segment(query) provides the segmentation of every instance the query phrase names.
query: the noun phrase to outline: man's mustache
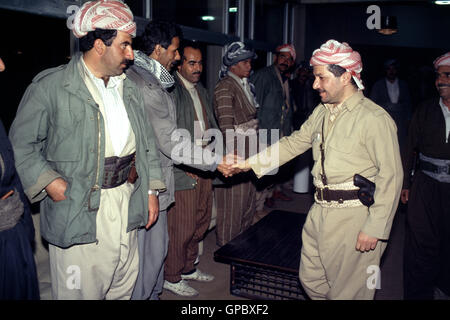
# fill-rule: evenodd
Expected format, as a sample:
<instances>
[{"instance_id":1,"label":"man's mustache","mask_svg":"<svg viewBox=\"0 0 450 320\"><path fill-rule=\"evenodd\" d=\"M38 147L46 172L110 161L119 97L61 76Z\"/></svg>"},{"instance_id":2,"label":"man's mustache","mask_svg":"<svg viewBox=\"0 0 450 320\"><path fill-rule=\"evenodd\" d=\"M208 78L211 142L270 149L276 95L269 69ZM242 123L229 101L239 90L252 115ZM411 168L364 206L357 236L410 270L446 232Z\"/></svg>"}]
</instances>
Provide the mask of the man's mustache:
<instances>
[{"instance_id":1,"label":"man's mustache","mask_svg":"<svg viewBox=\"0 0 450 320\"><path fill-rule=\"evenodd\" d=\"M285 67L288 68L288 65L286 64L281 63L280 65Z\"/></svg>"},{"instance_id":2,"label":"man's mustache","mask_svg":"<svg viewBox=\"0 0 450 320\"><path fill-rule=\"evenodd\" d=\"M436 85L440 88L443 87L450 87L450 84L444 84L440 83Z\"/></svg>"},{"instance_id":3,"label":"man's mustache","mask_svg":"<svg viewBox=\"0 0 450 320\"><path fill-rule=\"evenodd\" d=\"M192 75L198 75L196 74L201 75L201 72L193 72Z\"/></svg>"}]
</instances>

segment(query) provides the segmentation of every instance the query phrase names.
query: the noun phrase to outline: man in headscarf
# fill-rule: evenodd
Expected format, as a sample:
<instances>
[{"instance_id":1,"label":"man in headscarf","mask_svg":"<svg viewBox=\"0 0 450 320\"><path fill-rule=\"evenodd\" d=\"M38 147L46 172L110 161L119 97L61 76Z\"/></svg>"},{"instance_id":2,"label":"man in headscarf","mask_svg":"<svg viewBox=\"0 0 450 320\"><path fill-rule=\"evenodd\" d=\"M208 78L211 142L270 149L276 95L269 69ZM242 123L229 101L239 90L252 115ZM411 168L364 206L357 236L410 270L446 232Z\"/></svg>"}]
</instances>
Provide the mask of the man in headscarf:
<instances>
[{"instance_id":1,"label":"man in headscarf","mask_svg":"<svg viewBox=\"0 0 450 320\"><path fill-rule=\"evenodd\" d=\"M147 134L153 130L144 117L142 96L135 84L126 77L123 70L134 57L131 45L136 29L131 11L122 1L87 1L75 15L73 30L74 35L80 38L81 53L75 54L67 65L46 70L36 76L23 97L10 132L17 168L27 196L33 202L41 201L41 234L49 243L52 292L54 299L130 299L138 274L138 261L137 228L143 226L148 228L156 221L158 213L158 199L154 193L166 188L161 179L161 170L153 135Z\"/></svg>"},{"instance_id":2,"label":"man in headscarf","mask_svg":"<svg viewBox=\"0 0 450 320\"><path fill-rule=\"evenodd\" d=\"M394 59L388 59L384 64L385 77L375 82L371 90L370 99L385 109L395 121L397 128L397 132L401 153L404 154L406 147L407 132L412 113L411 97L408 85L404 80L398 78L398 61Z\"/></svg>"},{"instance_id":3,"label":"man in headscarf","mask_svg":"<svg viewBox=\"0 0 450 320\"><path fill-rule=\"evenodd\" d=\"M312 173L316 187L315 202L309 212L303 228L299 276L306 293L313 299L374 299L375 288L379 288L379 265L390 231L400 194L401 182L403 177L395 124L385 110L363 96L360 73L362 69L361 56L347 44L330 40L314 51L310 62L314 69L315 82L312 87L319 92L322 101L299 130L284 138L261 153L236 166L244 170L251 169L260 177L272 171L277 164L267 166L267 157L278 157L280 166L312 147L314 163ZM369 189L370 181L376 184L374 193ZM362 176L363 183L359 184L356 174Z\"/></svg>"},{"instance_id":4,"label":"man in headscarf","mask_svg":"<svg viewBox=\"0 0 450 320\"><path fill-rule=\"evenodd\" d=\"M260 129L275 130L279 130L279 138L288 135L292 132L294 107L293 97L291 92L289 79L291 70L296 58L296 52L294 47L290 44L286 44L276 47L274 58L274 63L270 66L260 69L251 76L250 81L255 85L256 99L260 105L257 115L260 127ZM269 207L273 207L275 200L291 201L292 199L283 192L283 184L288 182L292 176L293 167L290 165L281 169L277 174L258 183L257 202L257 212L254 223L256 222L269 212L264 210L264 204ZM270 144L276 141L269 141Z\"/></svg>"},{"instance_id":5,"label":"man in headscarf","mask_svg":"<svg viewBox=\"0 0 450 320\"><path fill-rule=\"evenodd\" d=\"M404 299L439 299L444 296L447 300L450 295L450 248L448 244L450 239L450 92L450 51L434 60L434 67L436 74L435 86L439 94L439 98L433 98L422 103L418 108L413 116L409 130L406 158L404 169L404 181L401 199L403 203L408 203L408 212L406 218L406 233L404 253ZM415 153L417 154L416 167L413 167ZM411 180L411 174L414 170L414 176Z\"/></svg>"},{"instance_id":6,"label":"man in headscarf","mask_svg":"<svg viewBox=\"0 0 450 320\"><path fill-rule=\"evenodd\" d=\"M218 125L225 139L226 153L234 153L242 157L248 156L249 146L249 141L255 139L258 122L256 118L256 113L258 106L253 93L253 86L247 81L252 68L251 61L256 58L256 54L241 42L234 42L226 47L226 51L223 57L223 62L219 77L220 79L215 88L213 102ZM225 186L215 187L215 195L217 211L216 227L217 245L222 246L251 226L255 211L255 187L248 174L226 179ZM242 132L247 136L227 137L227 131L233 133ZM238 145L238 141L245 141L245 151Z\"/></svg>"}]
</instances>

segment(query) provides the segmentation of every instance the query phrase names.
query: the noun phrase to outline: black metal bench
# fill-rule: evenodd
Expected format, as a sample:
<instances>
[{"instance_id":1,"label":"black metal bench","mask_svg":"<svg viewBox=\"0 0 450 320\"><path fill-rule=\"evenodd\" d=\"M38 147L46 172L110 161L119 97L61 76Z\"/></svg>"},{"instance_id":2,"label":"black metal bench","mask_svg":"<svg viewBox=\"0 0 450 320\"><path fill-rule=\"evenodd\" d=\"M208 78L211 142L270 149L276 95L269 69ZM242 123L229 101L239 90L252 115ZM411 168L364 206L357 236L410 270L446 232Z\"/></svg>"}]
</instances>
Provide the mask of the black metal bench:
<instances>
[{"instance_id":1,"label":"black metal bench","mask_svg":"<svg viewBox=\"0 0 450 320\"><path fill-rule=\"evenodd\" d=\"M286 300L303 300L306 296L299 282L298 274L301 246L301 231L306 218L306 214L275 210L247 230L219 249L213 254L216 261L230 264L231 268L230 287L231 294L254 299Z\"/></svg>"}]
</instances>

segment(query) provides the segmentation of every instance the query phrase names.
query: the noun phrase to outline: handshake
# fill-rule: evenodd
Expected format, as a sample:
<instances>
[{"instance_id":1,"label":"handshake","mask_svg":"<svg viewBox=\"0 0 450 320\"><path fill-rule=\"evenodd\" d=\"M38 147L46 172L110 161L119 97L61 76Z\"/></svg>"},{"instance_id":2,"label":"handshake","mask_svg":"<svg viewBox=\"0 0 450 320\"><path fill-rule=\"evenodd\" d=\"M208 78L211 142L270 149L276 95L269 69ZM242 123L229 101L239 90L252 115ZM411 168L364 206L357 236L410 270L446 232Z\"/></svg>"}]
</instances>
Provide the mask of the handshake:
<instances>
[{"instance_id":1,"label":"handshake","mask_svg":"<svg viewBox=\"0 0 450 320\"><path fill-rule=\"evenodd\" d=\"M223 176L227 178L239 173L249 171L251 168L249 164L248 165L248 160L245 160L241 157L235 154L230 153L226 155L222 158L222 162L218 165L217 170L221 172Z\"/></svg>"}]
</instances>

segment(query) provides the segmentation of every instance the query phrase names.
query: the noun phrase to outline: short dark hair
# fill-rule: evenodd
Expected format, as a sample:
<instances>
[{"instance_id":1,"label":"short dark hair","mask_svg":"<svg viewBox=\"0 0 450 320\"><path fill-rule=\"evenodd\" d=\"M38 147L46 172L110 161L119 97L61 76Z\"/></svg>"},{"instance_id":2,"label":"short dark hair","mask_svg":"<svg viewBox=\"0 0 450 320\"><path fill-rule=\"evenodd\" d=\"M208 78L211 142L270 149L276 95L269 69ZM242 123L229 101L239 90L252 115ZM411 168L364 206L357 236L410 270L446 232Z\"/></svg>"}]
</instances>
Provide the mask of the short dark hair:
<instances>
[{"instance_id":1,"label":"short dark hair","mask_svg":"<svg viewBox=\"0 0 450 320\"><path fill-rule=\"evenodd\" d=\"M328 72L329 71L336 77L341 77L346 71L347 73L346 69L338 65L334 64L331 64L327 65ZM352 76L351 80L351 84L357 87L357 85Z\"/></svg>"},{"instance_id":2,"label":"short dark hair","mask_svg":"<svg viewBox=\"0 0 450 320\"><path fill-rule=\"evenodd\" d=\"M182 32L180 27L172 22L155 20L148 23L144 31L141 36L137 39L135 47L147 55L151 55L155 48L157 44L160 44L163 48L167 49L170 45L174 37L182 38Z\"/></svg>"},{"instance_id":3,"label":"short dark hair","mask_svg":"<svg viewBox=\"0 0 450 320\"><path fill-rule=\"evenodd\" d=\"M117 30L110 30L98 28L93 31L88 32L86 35L79 39L80 51L84 53L88 51L93 48L95 40L97 39L101 39L106 46L111 46L112 43L117 35Z\"/></svg>"},{"instance_id":4,"label":"short dark hair","mask_svg":"<svg viewBox=\"0 0 450 320\"><path fill-rule=\"evenodd\" d=\"M196 50L200 50L201 52L201 49L198 43L193 41L191 41L185 40L187 41L183 41L181 46L179 50L180 55L181 59L181 60L185 59L184 52L186 47L187 48L192 48Z\"/></svg>"}]
</instances>

